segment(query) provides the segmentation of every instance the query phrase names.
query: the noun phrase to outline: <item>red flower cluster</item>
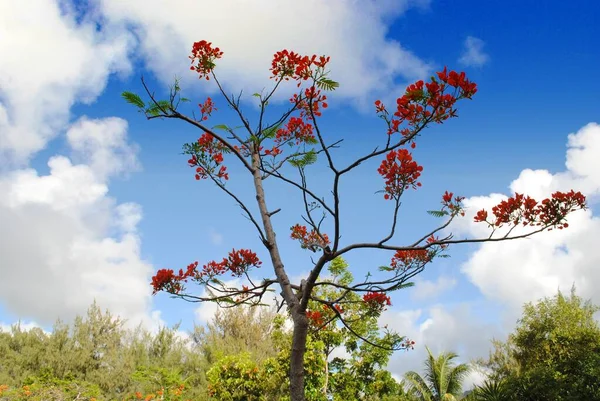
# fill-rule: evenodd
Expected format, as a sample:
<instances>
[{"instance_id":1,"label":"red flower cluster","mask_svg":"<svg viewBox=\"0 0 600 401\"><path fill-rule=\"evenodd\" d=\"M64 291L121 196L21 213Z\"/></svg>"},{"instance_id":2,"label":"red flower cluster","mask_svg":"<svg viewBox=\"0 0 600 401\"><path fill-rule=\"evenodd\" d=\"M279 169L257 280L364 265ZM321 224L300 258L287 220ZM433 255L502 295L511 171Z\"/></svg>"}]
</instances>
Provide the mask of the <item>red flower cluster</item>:
<instances>
[{"instance_id":1,"label":"red flower cluster","mask_svg":"<svg viewBox=\"0 0 600 401\"><path fill-rule=\"evenodd\" d=\"M271 78L288 80L291 78L295 80L308 80L312 75L311 66L315 66L318 68L324 68L326 64L330 61L330 57L312 55L312 57L307 56L303 56L285 49L274 54L271 67L270 69L273 74Z\"/></svg>"},{"instance_id":2,"label":"red flower cluster","mask_svg":"<svg viewBox=\"0 0 600 401\"><path fill-rule=\"evenodd\" d=\"M565 220L568 213L581 209L586 209L586 197L580 192L576 192L572 190L566 193L558 192L553 193L551 197L538 202L531 197L516 193L515 196L501 202L492 208L492 212L495 217L495 221L488 221L488 212L483 209L478 211L474 219L475 222L485 222L492 226L500 227L504 224L512 224L517 225L521 223L525 226L553 226L559 229L567 228L568 224Z\"/></svg>"},{"instance_id":3,"label":"red flower cluster","mask_svg":"<svg viewBox=\"0 0 600 401\"><path fill-rule=\"evenodd\" d=\"M304 122L302 118L296 117L291 117L287 122L285 126L277 130L274 142L275 144L272 149L266 149L265 152L266 155L276 156L282 153L281 147L286 144L290 143L294 140L296 145L300 145L302 143L310 143L315 141L314 128L311 124Z\"/></svg>"},{"instance_id":4,"label":"red flower cluster","mask_svg":"<svg viewBox=\"0 0 600 401\"><path fill-rule=\"evenodd\" d=\"M380 311L384 310L386 306L391 306L391 302L390 297L383 292L368 292L363 295L363 301L368 304L371 308L375 310Z\"/></svg>"},{"instance_id":5,"label":"red flower cluster","mask_svg":"<svg viewBox=\"0 0 600 401\"><path fill-rule=\"evenodd\" d=\"M443 211L447 208L452 216L459 214L463 217L465 214L461 203L464 199L464 197L456 196L453 202L453 193L446 190L442 198L442 206L443 204L442 211Z\"/></svg>"},{"instance_id":6,"label":"red flower cluster","mask_svg":"<svg viewBox=\"0 0 600 401\"><path fill-rule=\"evenodd\" d=\"M326 95L322 94L321 90L315 88L315 86L312 86L304 90L304 97L301 97L295 94L290 98L290 102L295 105L300 111L300 117L303 118L312 119L311 110L316 117L320 117L322 114L320 110L328 107L328 104L325 102L327 99Z\"/></svg>"},{"instance_id":7,"label":"red flower cluster","mask_svg":"<svg viewBox=\"0 0 600 401\"><path fill-rule=\"evenodd\" d=\"M309 320L309 324L315 327L322 327L325 322L323 316L323 315L320 311L316 311L306 310L306 315Z\"/></svg>"},{"instance_id":8,"label":"red flower cluster","mask_svg":"<svg viewBox=\"0 0 600 401\"><path fill-rule=\"evenodd\" d=\"M286 124L285 128L281 128L277 131L276 135L275 142L279 144L285 143L291 139L295 139L297 145L304 142L310 141L315 139L312 125L304 122L301 118L295 117L291 117Z\"/></svg>"},{"instance_id":9,"label":"red flower cluster","mask_svg":"<svg viewBox=\"0 0 600 401\"><path fill-rule=\"evenodd\" d=\"M153 288L153 294L156 294L158 291L165 290L168 292L177 293L182 289L180 284L176 282L176 277L172 269L160 269L152 278L151 284Z\"/></svg>"},{"instance_id":10,"label":"red flower cluster","mask_svg":"<svg viewBox=\"0 0 600 401\"><path fill-rule=\"evenodd\" d=\"M212 43L205 40L194 42L190 57L192 65L189 69L198 72L200 78L204 77L209 81L209 75L215 67L214 61L222 57L223 53L219 48L212 48Z\"/></svg>"},{"instance_id":11,"label":"red flower cluster","mask_svg":"<svg viewBox=\"0 0 600 401\"><path fill-rule=\"evenodd\" d=\"M217 178L225 180L229 179L226 166L220 165L223 161L223 153L229 151L223 144L208 133L205 133L198 139L197 144L198 150L201 157L199 158L194 154L188 161L189 167L196 167L196 172L195 176L196 180L204 179L208 178L211 174L215 174Z\"/></svg>"},{"instance_id":12,"label":"red flower cluster","mask_svg":"<svg viewBox=\"0 0 600 401\"><path fill-rule=\"evenodd\" d=\"M389 126L388 134L399 132L404 136L409 136L414 133L414 129L421 128L430 121L441 123L451 117L456 117L456 111L453 107L458 99L471 98L477 92L476 84L469 81L466 77L464 72L458 73L454 71L447 72L447 67L443 71L437 73L440 82L434 78L428 84L421 80L408 86L404 95L396 100L397 106L393 119L387 120L388 113L384 104L379 100L375 101L376 112L386 120ZM444 93L449 87L455 88L454 93ZM399 128L405 121L410 128Z\"/></svg>"},{"instance_id":13,"label":"red flower cluster","mask_svg":"<svg viewBox=\"0 0 600 401\"><path fill-rule=\"evenodd\" d=\"M409 348L414 349L415 341L411 340L406 340L400 344L403 348L407 349Z\"/></svg>"},{"instance_id":14,"label":"red flower cluster","mask_svg":"<svg viewBox=\"0 0 600 401\"><path fill-rule=\"evenodd\" d=\"M201 281L208 277L209 279L227 272L231 272L233 276L240 276L244 274L253 266L258 268L263 264L254 252L246 249L233 250L220 262L211 261L202 267L201 271L197 270L198 265L197 261L187 266L186 270L180 269L177 275L172 269L160 269L152 279L153 294L163 290L170 293L179 293L183 288L182 283L186 282L190 279Z\"/></svg>"},{"instance_id":15,"label":"red flower cluster","mask_svg":"<svg viewBox=\"0 0 600 401\"><path fill-rule=\"evenodd\" d=\"M219 262L212 261L203 266L203 270L199 274L200 279L205 276L212 277L223 274L228 271L232 273L233 276L241 276L248 271L250 267L254 266L258 268L262 263L254 252L245 249L241 249L237 251L234 248L228 255L228 257Z\"/></svg>"},{"instance_id":16,"label":"red flower cluster","mask_svg":"<svg viewBox=\"0 0 600 401\"><path fill-rule=\"evenodd\" d=\"M201 113L201 119L202 121L206 121L213 111L217 110L215 106L214 108L214 103L210 97L208 97L204 103L199 105Z\"/></svg>"},{"instance_id":17,"label":"red flower cluster","mask_svg":"<svg viewBox=\"0 0 600 401\"><path fill-rule=\"evenodd\" d=\"M385 179L385 190L384 199L399 199L405 189L420 187L421 183L417 181L424 167L418 165L413 159L409 151L405 149L400 149L389 152L378 169L379 174Z\"/></svg>"},{"instance_id":18,"label":"red flower cluster","mask_svg":"<svg viewBox=\"0 0 600 401\"><path fill-rule=\"evenodd\" d=\"M320 235L314 230L308 231L307 227L297 224L290 228L292 232L291 233L291 238L300 241L301 247L303 249L308 249L315 252L319 249L324 249L330 242L330 241L327 235L321 233Z\"/></svg>"},{"instance_id":19,"label":"red flower cluster","mask_svg":"<svg viewBox=\"0 0 600 401\"><path fill-rule=\"evenodd\" d=\"M340 305L336 304L332 306L325 304L320 304L320 310L307 310L306 315L309 320L309 324L314 327L324 329L323 325L327 322L333 322L333 318L336 316L334 310L334 309L341 314L345 313Z\"/></svg>"},{"instance_id":20,"label":"red flower cluster","mask_svg":"<svg viewBox=\"0 0 600 401\"><path fill-rule=\"evenodd\" d=\"M477 85L467 79L464 72L458 73L454 71L447 72L447 67L445 67L443 71L437 73L437 74L441 81L446 83L451 86L461 90L464 97L471 98L477 91Z\"/></svg>"},{"instance_id":21,"label":"red flower cluster","mask_svg":"<svg viewBox=\"0 0 600 401\"><path fill-rule=\"evenodd\" d=\"M432 256L427 249L412 249L410 250L398 250L394 255L391 260L390 266L394 269L408 270L408 269L422 266L427 263L431 261Z\"/></svg>"},{"instance_id":22,"label":"red flower cluster","mask_svg":"<svg viewBox=\"0 0 600 401\"><path fill-rule=\"evenodd\" d=\"M431 236L427 238L426 243L428 244L432 244L439 241L439 237L434 237L434 235L431 235ZM448 247L448 244L439 244L434 246L438 246L442 249L444 249Z\"/></svg>"}]
</instances>

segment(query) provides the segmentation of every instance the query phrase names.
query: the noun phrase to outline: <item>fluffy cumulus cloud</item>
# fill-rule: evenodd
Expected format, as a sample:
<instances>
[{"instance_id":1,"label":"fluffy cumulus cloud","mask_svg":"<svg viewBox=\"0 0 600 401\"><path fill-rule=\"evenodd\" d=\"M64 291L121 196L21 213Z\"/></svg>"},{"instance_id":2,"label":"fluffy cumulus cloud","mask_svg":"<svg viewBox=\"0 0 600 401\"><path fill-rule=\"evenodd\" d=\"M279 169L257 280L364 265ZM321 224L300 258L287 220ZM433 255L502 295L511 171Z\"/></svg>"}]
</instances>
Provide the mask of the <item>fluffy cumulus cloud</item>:
<instances>
[{"instance_id":1,"label":"fluffy cumulus cloud","mask_svg":"<svg viewBox=\"0 0 600 401\"><path fill-rule=\"evenodd\" d=\"M485 53L484 49L485 41L475 37L469 36L465 39L463 52L461 56L458 61L463 65L468 66L474 66L478 67L483 65L487 63L490 59L489 55Z\"/></svg>"},{"instance_id":2,"label":"fluffy cumulus cloud","mask_svg":"<svg viewBox=\"0 0 600 401\"><path fill-rule=\"evenodd\" d=\"M0 282L0 301L7 310L18 316L31 318L39 324L48 325L58 318L69 321L77 314L83 314L95 299L101 307L110 309L113 313L132 320L134 324L141 320L150 325L159 321L159 315L150 315L150 289L148 282L152 268L140 255L140 239L135 227L141 218L141 207L132 203L119 204L108 195L108 180L114 175L136 167L135 148L126 144L126 122L119 119L90 120L84 117L72 125L66 136L73 149L72 159L60 155L49 158L49 174L42 175L30 168L13 170L0 176L0 219L3 223L0 227L0 272L3 278ZM87 160L90 164L77 164L71 159Z\"/></svg>"},{"instance_id":3,"label":"fluffy cumulus cloud","mask_svg":"<svg viewBox=\"0 0 600 401\"><path fill-rule=\"evenodd\" d=\"M486 356L490 345L490 339L504 334L499 326L488 324L482 324L480 319L475 314L472 306L468 304L458 304L453 306L443 305L436 305L427 309L388 310L382 316L380 323L387 326L412 340L416 343L414 350L394 353L387 368L399 379L408 371L423 372L425 361L428 355L425 346L429 347L435 356L442 352L453 351L459 354L458 363L468 363L475 358ZM482 382L483 376L473 371L464 384L463 389L467 389Z\"/></svg>"},{"instance_id":4,"label":"fluffy cumulus cloud","mask_svg":"<svg viewBox=\"0 0 600 401\"><path fill-rule=\"evenodd\" d=\"M600 271L597 267L600 262L600 251L595 244L600 234L600 219L590 209L570 215L568 229L542 233L525 240L483 244L462 267L463 271L484 295L510 307L514 313L518 313L523 303L553 295L559 288L566 291L574 284L578 289L579 294L599 303L600 297L594 286L600 279ZM510 191L527 194L539 200L548 197L555 191L579 190L587 196L592 208L597 202L600 191L600 163L597 156L600 151L600 124L590 123L568 137L565 171L553 174L546 170L524 170L510 185ZM472 217L475 211L481 208L489 208L506 197L500 194L491 194L487 196L468 198L465 203L470 213L453 228L454 233L473 237L485 235L487 229L481 224L472 224Z\"/></svg>"},{"instance_id":5,"label":"fluffy cumulus cloud","mask_svg":"<svg viewBox=\"0 0 600 401\"><path fill-rule=\"evenodd\" d=\"M44 148L49 141L57 136L68 123L70 108L76 101L91 102L101 93L111 72L127 72L129 68L127 53L132 43L132 36L118 29L97 30L95 23L81 18L71 9L59 6L57 2L49 0L32 0L25 2L0 2L0 52L2 59L0 66L0 158L0 169L5 171L9 167L22 166L36 152Z\"/></svg>"},{"instance_id":6,"label":"fluffy cumulus cloud","mask_svg":"<svg viewBox=\"0 0 600 401\"><path fill-rule=\"evenodd\" d=\"M325 54L331 56L332 77L342 83L335 95L362 100L369 94L386 94L397 89L404 89L405 81L421 78L430 72L427 64L397 41L387 38L387 28L395 18L411 7L428 7L429 0L342 1L326 2L316 0L302 1L282 0L275 2L256 2L241 0L224 0L215 2L173 1L167 4L159 0L98 0L102 10L110 21L132 27L140 38L139 52L149 69L167 83L177 74L189 82L195 79L188 69L189 62L187 58L193 42L204 39L212 42L226 53L218 63L217 74L235 90L248 89L255 92L268 84L270 61L275 52L286 48L305 54Z\"/></svg>"}]
</instances>

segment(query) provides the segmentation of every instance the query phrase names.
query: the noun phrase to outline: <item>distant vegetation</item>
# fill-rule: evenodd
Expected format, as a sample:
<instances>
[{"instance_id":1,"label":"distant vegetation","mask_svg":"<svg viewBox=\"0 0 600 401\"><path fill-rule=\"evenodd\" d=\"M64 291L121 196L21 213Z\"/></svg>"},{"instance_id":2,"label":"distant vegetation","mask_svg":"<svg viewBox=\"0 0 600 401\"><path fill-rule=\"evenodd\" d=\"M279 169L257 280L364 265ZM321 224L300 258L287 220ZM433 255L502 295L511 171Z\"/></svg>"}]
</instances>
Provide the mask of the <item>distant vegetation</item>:
<instances>
[{"instance_id":1,"label":"distant vegetation","mask_svg":"<svg viewBox=\"0 0 600 401\"><path fill-rule=\"evenodd\" d=\"M266 308L250 308L219 311L208 327L196 327L187 337L179 335L178 328L163 328L153 335L145 329L125 330L123 321L93 304L84 318L78 317L71 326L57 322L49 335L38 328L25 331L17 324L8 332L0 332L0 400L26 400L37 401L68 400L98 401L117 400L185 400L264 401L289 399L288 381L290 333L285 327L286 317ZM464 399L470 401L565 400L600 400L600 330L593 316L598 308L576 296L574 289L569 296L561 294L525 306L522 318L506 342L494 341L489 358L462 364L455 362L458 356L450 351L435 356L430 351L422 372L408 372L402 382L397 382L385 368L391 353L363 342L358 342L342 330L322 330L311 334L305 362L308 400L429 401L448 401ZM462 386L465 375L473 368L485 373L488 379L463 397ZM374 321L365 323L367 338L379 338ZM331 358L331 351L338 346L346 347L346 358Z\"/></svg>"}]
</instances>

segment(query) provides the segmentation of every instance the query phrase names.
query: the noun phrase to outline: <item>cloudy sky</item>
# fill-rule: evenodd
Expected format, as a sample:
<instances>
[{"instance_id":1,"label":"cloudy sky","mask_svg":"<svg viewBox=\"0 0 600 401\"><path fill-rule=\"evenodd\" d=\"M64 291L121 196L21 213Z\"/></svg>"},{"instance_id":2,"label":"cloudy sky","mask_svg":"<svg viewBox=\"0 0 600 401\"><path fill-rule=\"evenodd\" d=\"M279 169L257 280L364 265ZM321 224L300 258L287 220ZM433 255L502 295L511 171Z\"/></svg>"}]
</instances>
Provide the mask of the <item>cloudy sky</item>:
<instances>
[{"instance_id":1,"label":"cloudy sky","mask_svg":"<svg viewBox=\"0 0 600 401\"><path fill-rule=\"evenodd\" d=\"M182 322L184 329L210 318L212 309L151 294L149 280L155 270L165 267L179 269L191 262L219 259L231 248L252 248L265 257L252 227L225 196L206 182L196 182L181 152L181 144L195 140L200 133L174 121L147 121L119 98L123 90L139 91L142 73L157 93L163 93L175 76L181 77L184 93L197 103L212 95L219 110L210 122L236 124L210 83L198 80L189 70L188 53L194 40L208 39L226 52L216 71L229 92L254 93L270 85L268 68L273 53L284 48L331 56L331 77L341 83L321 121L329 137L345 139L335 156L342 165L376 145L385 135L385 129L374 115L373 100L396 99L407 84L445 67L464 70L480 87L473 101L460 104L460 118L426 131L413 155L424 168L422 188L404 197L398 243L420 235L438 223L424 211L437 208L442 192L449 190L467 197L468 216L451 228L460 238L486 235L481 226L471 224L473 210L492 205L516 190L541 198L557 190L581 189L589 198L591 209L572 216L568 230L538 235L530 240L450 248L451 258L434 262L416 281L415 288L394 294L392 307L382 320L417 341L415 352L395 354L389 367L396 374L421 367L427 344L434 350L457 350L465 360L487 354L491 337L503 338L513 327L523 304L576 284L580 294L600 304L600 293L593 288L600 283L600 225L597 202L600 191L600 81L595 78L600 59L596 45L600 30L593 17L600 11L597 1L504 1L501 7L478 1L453 2L430 0L249 1L135 0L30 0L0 4L0 325L21 321L47 328L59 317L67 321L85 312L93 300L130 321L150 326ZM389 223L390 209L378 193L381 183L374 164L367 164L343 182L343 242L377 239ZM269 186L269 205L286 209L275 218L282 252L293 277L300 277L310 266L309 256L287 237L288 228L299 221L299 204L284 187ZM370 251L351 254L347 258L357 278L389 260L389 254ZM316 189L326 193L329 183L324 167L314 166L311 181ZM250 183L232 179L239 194L252 201ZM257 110L250 95L243 103L250 117ZM278 99L286 99L293 87L285 88ZM258 275L271 277L267 263ZM231 165L231 176L242 170Z\"/></svg>"}]
</instances>

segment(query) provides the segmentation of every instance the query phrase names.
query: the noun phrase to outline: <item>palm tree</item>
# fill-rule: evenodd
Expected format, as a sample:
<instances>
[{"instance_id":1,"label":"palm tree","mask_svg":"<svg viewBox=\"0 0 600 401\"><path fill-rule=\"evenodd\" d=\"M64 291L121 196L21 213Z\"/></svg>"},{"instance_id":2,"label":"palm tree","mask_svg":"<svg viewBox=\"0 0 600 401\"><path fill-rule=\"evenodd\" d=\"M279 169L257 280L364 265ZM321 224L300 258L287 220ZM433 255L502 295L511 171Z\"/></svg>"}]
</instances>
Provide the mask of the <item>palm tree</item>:
<instances>
[{"instance_id":1,"label":"palm tree","mask_svg":"<svg viewBox=\"0 0 600 401\"><path fill-rule=\"evenodd\" d=\"M481 385L476 387L473 393L472 401L506 401L510 399L508 389L505 381L488 379Z\"/></svg>"},{"instance_id":2,"label":"palm tree","mask_svg":"<svg viewBox=\"0 0 600 401\"><path fill-rule=\"evenodd\" d=\"M454 365L453 360L459 356L455 353L451 352L441 353L436 359L433 355L428 347L426 347L429 356L425 363L425 377L413 371L407 372L405 376L409 386L409 391L420 401L456 401L462 392L462 383L465 377L470 372L470 367L466 364Z\"/></svg>"}]
</instances>

